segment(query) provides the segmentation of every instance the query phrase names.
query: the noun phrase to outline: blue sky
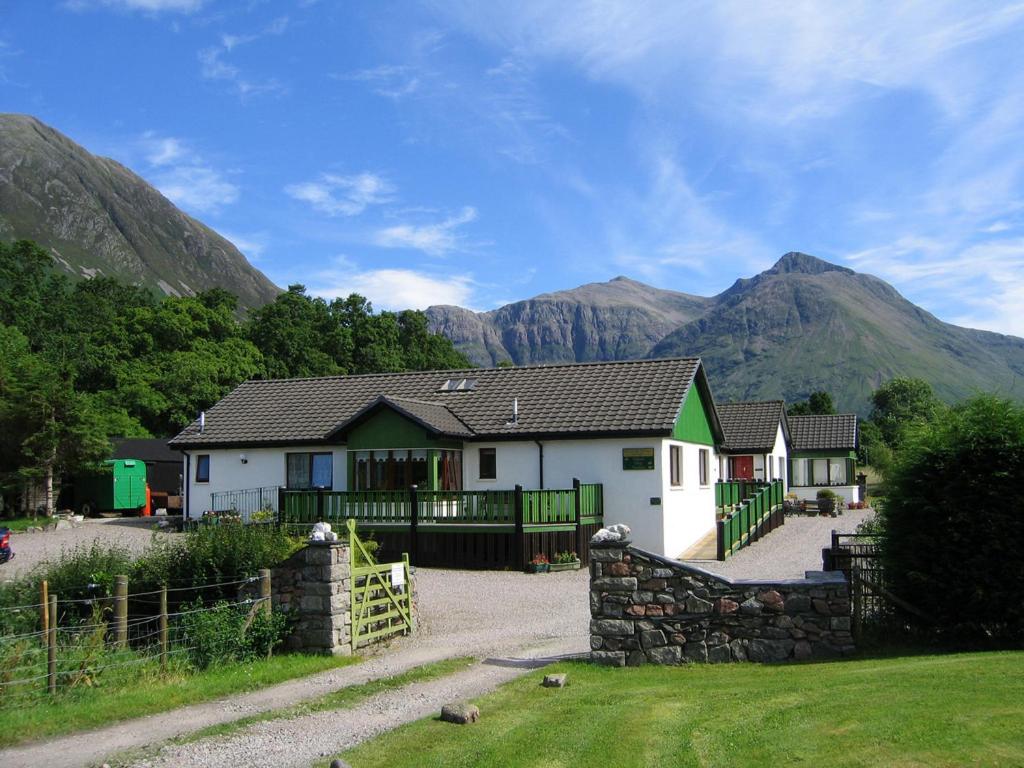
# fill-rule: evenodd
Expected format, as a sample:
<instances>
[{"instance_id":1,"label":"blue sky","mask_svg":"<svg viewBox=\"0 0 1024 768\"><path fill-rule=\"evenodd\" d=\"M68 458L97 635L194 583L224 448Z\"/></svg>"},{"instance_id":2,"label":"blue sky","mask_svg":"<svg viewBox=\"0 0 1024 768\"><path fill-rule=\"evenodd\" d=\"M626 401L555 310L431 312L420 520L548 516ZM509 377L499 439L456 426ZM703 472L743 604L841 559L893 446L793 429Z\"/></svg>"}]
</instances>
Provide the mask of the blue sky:
<instances>
[{"instance_id":1,"label":"blue sky","mask_svg":"<svg viewBox=\"0 0 1024 768\"><path fill-rule=\"evenodd\" d=\"M0 2L0 89L3 110L34 114L94 152L120 159L190 213L227 236L278 285L300 282L325 297L360 291L382 309L453 302L478 309L622 274L666 288L709 296L771 265L784 251L800 250L886 278L911 299L951 322L1024 336L1024 4L969 2L570 2L331 2L327 0L87 0Z\"/></svg>"}]
</instances>

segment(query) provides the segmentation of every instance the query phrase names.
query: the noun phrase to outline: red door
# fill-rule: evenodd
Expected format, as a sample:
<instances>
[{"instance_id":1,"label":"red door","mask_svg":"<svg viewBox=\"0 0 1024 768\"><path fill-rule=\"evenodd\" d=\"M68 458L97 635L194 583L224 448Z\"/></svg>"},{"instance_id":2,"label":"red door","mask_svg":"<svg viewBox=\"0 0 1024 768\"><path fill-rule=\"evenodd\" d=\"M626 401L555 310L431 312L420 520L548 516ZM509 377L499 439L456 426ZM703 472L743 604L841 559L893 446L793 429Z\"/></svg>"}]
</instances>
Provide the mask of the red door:
<instances>
[{"instance_id":1,"label":"red door","mask_svg":"<svg viewBox=\"0 0 1024 768\"><path fill-rule=\"evenodd\" d=\"M731 464L730 475L730 479L738 479L753 480L753 456L735 456L730 459Z\"/></svg>"}]
</instances>

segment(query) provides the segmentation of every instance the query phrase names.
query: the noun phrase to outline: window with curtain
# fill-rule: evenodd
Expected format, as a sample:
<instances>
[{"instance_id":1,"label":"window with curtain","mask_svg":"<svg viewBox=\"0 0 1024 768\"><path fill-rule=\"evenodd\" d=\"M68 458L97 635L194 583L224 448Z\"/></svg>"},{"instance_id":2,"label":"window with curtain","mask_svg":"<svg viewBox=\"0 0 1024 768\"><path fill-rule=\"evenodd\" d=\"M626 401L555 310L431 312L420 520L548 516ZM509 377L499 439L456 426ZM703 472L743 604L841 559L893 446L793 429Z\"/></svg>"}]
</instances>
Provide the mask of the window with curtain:
<instances>
[{"instance_id":1,"label":"window with curtain","mask_svg":"<svg viewBox=\"0 0 1024 768\"><path fill-rule=\"evenodd\" d=\"M682 446L674 445L670 445L670 485L674 487L678 487L682 485Z\"/></svg>"},{"instance_id":2,"label":"window with curtain","mask_svg":"<svg viewBox=\"0 0 1024 768\"><path fill-rule=\"evenodd\" d=\"M329 453L287 453L286 458L286 488L299 490L312 488L333 489L333 455Z\"/></svg>"},{"instance_id":3,"label":"window with curtain","mask_svg":"<svg viewBox=\"0 0 1024 768\"><path fill-rule=\"evenodd\" d=\"M709 475L709 449L699 449L699 485L703 486L707 486L710 484Z\"/></svg>"},{"instance_id":4,"label":"window with curtain","mask_svg":"<svg viewBox=\"0 0 1024 768\"><path fill-rule=\"evenodd\" d=\"M496 480L496 448L479 448L479 480Z\"/></svg>"},{"instance_id":5,"label":"window with curtain","mask_svg":"<svg viewBox=\"0 0 1024 768\"><path fill-rule=\"evenodd\" d=\"M792 486L806 486L809 484L808 471L808 459L792 459L792 469L793 475L790 481Z\"/></svg>"},{"instance_id":6,"label":"window with curtain","mask_svg":"<svg viewBox=\"0 0 1024 768\"><path fill-rule=\"evenodd\" d=\"M843 458L829 458L829 478L832 485L844 485L848 483L847 474L847 461Z\"/></svg>"}]
</instances>

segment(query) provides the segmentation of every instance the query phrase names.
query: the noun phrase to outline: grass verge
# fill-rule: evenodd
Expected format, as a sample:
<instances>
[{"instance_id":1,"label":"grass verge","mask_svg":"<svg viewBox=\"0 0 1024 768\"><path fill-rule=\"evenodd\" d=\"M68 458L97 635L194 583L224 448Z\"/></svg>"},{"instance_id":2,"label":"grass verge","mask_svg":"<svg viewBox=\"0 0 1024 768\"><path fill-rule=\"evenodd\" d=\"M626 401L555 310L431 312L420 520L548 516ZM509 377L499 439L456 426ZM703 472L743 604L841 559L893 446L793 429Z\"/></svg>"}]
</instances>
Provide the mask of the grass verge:
<instances>
[{"instance_id":1,"label":"grass verge","mask_svg":"<svg viewBox=\"0 0 1024 768\"><path fill-rule=\"evenodd\" d=\"M481 721L463 728L428 719L405 726L346 752L341 757L360 768L489 766L493 768L560 767L587 765L755 766L800 765L857 766L1024 765L1024 651L880 659L784 666L735 665L609 669L581 663L557 665L521 678L480 699ZM543 673L568 672L569 684L564 690L539 687Z\"/></svg>"},{"instance_id":2,"label":"grass verge","mask_svg":"<svg viewBox=\"0 0 1024 768\"><path fill-rule=\"evenodd\" d=\"M374 695L416 683L442 678L467 668L477 661L471 657L460 657L426 664L395 675L349 686L287 708L271 710L229 722L211 726L172 740L171 743L188 743L211 737L228 735L255 723L269 720L293 718L317 712L349 708Z\"/></svg>"},{"instance_id":3,"label":"grass verge","mask_svg":"<svg viewBox=\"0 0 1024 768\"><path fill-rule=\"evenodd\" d=\"M7 519L0 519L0 528L7 528L14 532L23 532L28 528L33 526L44 527L48 524L54 522L51 518L41 516L37 518L27 517L22 517Z\"/></svg>"},{"instance_id":4,"label":"grass verge","mask_svg":"<svg viewBox=\"0 0 1024 768\"><path fill-rule=\"evenodd\" d=\"M186 669L161 675L158 668L134 669L125 681L102 678L103 685L59 694L51 701L43 696L8 707L0 703L0 748L98 727L136 717L164 712L183 706L250 691L357 662L356 658L287 654L253 662L223 665L200 672L190 672Z\"/></svg>"}]
</instances>

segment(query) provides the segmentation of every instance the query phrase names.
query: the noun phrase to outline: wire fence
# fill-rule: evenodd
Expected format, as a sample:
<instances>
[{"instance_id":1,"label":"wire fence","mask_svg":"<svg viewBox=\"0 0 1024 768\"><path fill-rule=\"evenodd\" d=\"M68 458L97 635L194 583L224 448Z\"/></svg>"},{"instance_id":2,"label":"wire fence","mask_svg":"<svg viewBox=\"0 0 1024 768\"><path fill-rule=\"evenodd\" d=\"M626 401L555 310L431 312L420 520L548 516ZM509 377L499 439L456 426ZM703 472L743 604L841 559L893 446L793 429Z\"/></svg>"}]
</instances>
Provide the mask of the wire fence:
<instances>
[{"instance_id":1,"label":"wire fence","mask_svg":"<svg viewBox=\"0 0 1024 768\"><path fill-rule=\"evenodd\" d=\"M262 569L258 576L185 586L170 586L129 593L127 577L120 576L115 579L113 594L83 598L65 598L48 592L47 582L40 582L40 602L0 608L0 627L33 626L32 630L0 633L0 710L31 700L54 696L102 685L131 685L148 676L183 670L203 658L208 663L222 641L213 636L232 627L244 633L260 613L269 616L271 608L270 570ZM17 613L18 622L3 621Z\"/></svg>"}]
</instances>

